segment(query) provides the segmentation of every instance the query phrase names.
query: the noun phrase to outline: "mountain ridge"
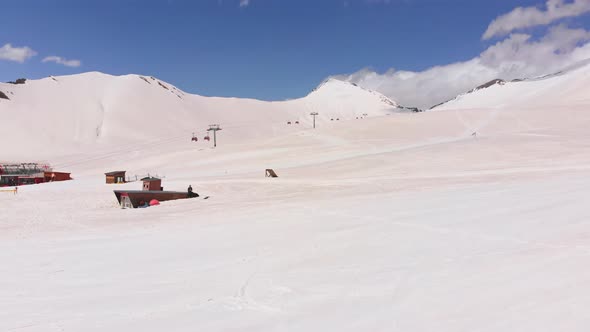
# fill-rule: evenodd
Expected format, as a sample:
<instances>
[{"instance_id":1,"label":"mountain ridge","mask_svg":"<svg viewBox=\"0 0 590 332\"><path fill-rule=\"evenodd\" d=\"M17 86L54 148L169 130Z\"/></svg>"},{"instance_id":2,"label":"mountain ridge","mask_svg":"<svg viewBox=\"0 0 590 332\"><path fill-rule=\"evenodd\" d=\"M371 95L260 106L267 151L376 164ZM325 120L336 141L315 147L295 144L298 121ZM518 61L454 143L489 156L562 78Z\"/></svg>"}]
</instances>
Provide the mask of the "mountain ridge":
<instances>
[{"instance_id":1,"label":"mountain ridge","mask_svg":"<svg viewBox=\"0 0 590 332\"><path fill-rule=\"evenodd\" d=\"M287 101L271 102L254 99L211 97L187 93L172 84L151 76L132 74L116 76L99 72L88 72L74 75L52 76L37 80L28 80L23 84L0 83L0 90L11 99L0 99L0 116L9 116L13 125L0 132L0 139L6 143L10 138L19 139L23 148L44 152L47 146L65 147L69 150L123 142L139 142L159 137L176 137L189 135L193 132L204 132L210 123L219 123L228 128L222 139L237 142L242 140L273 136L310 127L313 121L310 113L319 112L317 124L356 119L366 116L381 116L395 112L397 104L382 95L341 81L333 80L326 82L304 97ZM1 142L0 148L3 152L18 149ZM290 122L299 126L286 126Z\"/></svg>"},{"instance_id":2,"label":"mountain ridge","mask_svg":"<svg viewBox=\"0 0 590 332\"><path fill-rule=\"evenodd\" d=\"M512 87L516 84L524 84L536 82L550 81L557 78L565 77L566 82L569 77L575 77L576 72L585 70L590 72L590 59L586 59L563 69L557 72L537 77L515 79L508 81L497 78L480 85L464 93L460 94L454 98L433 106L428 110L433 110L441 108L449 104L455 104L460 103L461 100L471 95L481 93L485 90L498 87Z\"/></svg>"}]
</instances>

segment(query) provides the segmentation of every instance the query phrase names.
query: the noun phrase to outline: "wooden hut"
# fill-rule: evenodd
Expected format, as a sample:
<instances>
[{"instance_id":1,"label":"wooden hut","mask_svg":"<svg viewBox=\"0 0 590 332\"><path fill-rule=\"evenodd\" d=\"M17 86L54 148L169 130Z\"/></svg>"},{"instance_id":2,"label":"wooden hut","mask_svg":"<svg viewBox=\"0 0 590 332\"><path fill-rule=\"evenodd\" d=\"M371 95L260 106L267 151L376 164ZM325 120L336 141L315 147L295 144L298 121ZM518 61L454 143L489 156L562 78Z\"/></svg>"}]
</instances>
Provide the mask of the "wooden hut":
<instances>
[{"instance_id":1,"label":"wooden hut","mask_svg":"<svg viewBox=\"0 0 590 332\"><path fill-rule=\"evenodd\" d=\"M126 183L125 178L126 171L115 171L111 172L105 173L106 179L106 184Z\"/></svg>"}]
</instances>

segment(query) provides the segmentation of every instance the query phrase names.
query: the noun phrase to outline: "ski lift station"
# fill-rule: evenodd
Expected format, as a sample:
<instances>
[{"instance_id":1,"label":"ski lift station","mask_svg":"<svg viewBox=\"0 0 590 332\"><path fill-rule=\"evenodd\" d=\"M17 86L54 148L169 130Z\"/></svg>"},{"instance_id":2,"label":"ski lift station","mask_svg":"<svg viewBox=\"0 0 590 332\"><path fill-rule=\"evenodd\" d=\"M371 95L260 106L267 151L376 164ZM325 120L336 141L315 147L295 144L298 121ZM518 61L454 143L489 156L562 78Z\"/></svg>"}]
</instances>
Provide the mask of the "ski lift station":
<instances>
[{"instance_id":1,"label":"ski lift station","mask_svg":"<svg viewBox=\"0 0 590 332\"><path fill-rule=\"evenodd\" d=\"M0 164L0 186L17 186L62 181L72 180L71 173L53 171L49 165L41 165L37 163L22 163L18 164L14 163L12 164Z\"/></svg>"}]
</instances>

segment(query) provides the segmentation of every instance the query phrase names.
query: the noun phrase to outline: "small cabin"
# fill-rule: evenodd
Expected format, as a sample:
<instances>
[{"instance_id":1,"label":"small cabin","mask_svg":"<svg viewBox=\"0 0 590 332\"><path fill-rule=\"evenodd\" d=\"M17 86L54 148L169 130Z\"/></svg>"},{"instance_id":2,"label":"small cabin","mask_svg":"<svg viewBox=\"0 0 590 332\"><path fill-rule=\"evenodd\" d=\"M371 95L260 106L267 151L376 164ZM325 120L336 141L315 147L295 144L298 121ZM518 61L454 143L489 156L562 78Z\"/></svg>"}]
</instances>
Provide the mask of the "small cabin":
<instances>
[{"instance_id":1,"label":"small cabin","mask_svg":"<svg viewBox=\"0 0 590 332\"><path fill-rule=\"evenodd\" d=\"M147 177L142 179L141 179L143 183L143 191L163 191L163 187L161 185L161 179L153 177Z\"/></svg>"},{"instance_id":2,"label":"small cabin","mask_svg":"<svg viewBox=\"0 0 590 332\"><path fill-rule=\"evenodd\" d=\"M44 182L49 182L64 181L71 180L71 173L61 172L55 172L53 171L49 172L45 171L43 175L44 178Z\"/></svg>"},{"instance_id":3,"label":"small cabin","mask_svg":"<svg viewBox=\"0 0 590 332\"><path fill-rule=\"evenodd\" d=\"M110 184L125 183L125 177L126 171L115 171L111 172L105 173L106 179L106 184Z\"/></svg>"}]
</instances>

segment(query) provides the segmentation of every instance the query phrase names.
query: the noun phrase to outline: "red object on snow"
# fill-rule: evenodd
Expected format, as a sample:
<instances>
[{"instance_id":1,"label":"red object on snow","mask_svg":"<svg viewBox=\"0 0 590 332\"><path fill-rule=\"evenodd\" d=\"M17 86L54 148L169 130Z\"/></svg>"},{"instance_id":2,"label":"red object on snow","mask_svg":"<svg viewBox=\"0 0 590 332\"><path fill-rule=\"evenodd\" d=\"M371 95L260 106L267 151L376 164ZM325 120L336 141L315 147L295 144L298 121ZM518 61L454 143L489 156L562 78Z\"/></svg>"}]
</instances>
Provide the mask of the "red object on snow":
<instances>
[{"instance_id":1,"label":"red object on snow","mask_svg":"<svg viewBox=\"0 0 590 332\"><path fill-rule=\"evenodd\" d=\"M160 204L161 203L157 200L156 199L152 199L149 203L150 206L155 206Z\"/></svg>"}]
</instances>

